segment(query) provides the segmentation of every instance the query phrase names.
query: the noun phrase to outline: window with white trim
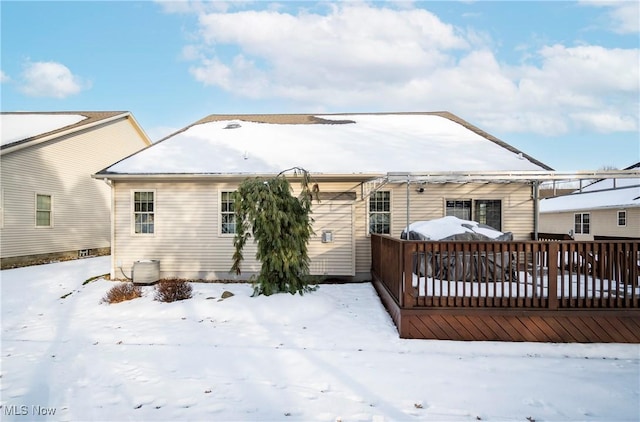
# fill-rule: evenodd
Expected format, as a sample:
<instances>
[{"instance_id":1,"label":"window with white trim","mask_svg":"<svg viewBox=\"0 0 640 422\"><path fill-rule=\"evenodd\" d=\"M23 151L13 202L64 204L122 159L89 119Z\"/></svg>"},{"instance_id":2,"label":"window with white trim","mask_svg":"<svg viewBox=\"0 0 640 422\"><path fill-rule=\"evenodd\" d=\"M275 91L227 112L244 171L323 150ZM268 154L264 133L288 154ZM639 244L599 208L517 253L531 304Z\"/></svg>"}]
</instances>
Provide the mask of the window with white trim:
<instances>
[{"instance_id":1,"label":"window with white trim","mask_svg":"<svg viewBox=\"0 0 640 422\"><path fill-rule=\"evenodd\" d=\"M235 234L236 230L235 207L235 196L233 191L221 191L220 194L220 219L221 223L220 228L220 234Z\"/></svg>"},{"instance_id":2,"label":"window with white trim","mask_svg":"<svg viewBox=\"0 0 640 422\"><path fill-rule=\"evenodd\" d=\"M617 226L620 227L624 227L628 224L626 224L627 220L627 215L625 210L621 211L618 211L617 214Z\"/></svg>"},{"instance_id":3,"label":"window with white trim","mask_svg":"<svg viewBox=\"0 0 640 422\"><path fill-rule=\"evenodd\" d=\"M590 213L574 213L574 234L590 234Z\"/></svg>"},{"instance_id":4,"label":"window with white trim","mask_svg":"<svg viewBox=\"0 0 640 422\"><path fill-rule=\"evenodd\" d=\"M52 195L46 194L36 194L35 203L35 223L36 227L52 227L52 203L53 205Z\"/></svg>"},{"instance_id":5,"label":"window with white trim","mask_svg":"<svg viewBox=\"0 0 640 422\"><path fill-rule=\"evenodd\" d=\"M155 195L154 191L134 191L133 196L134 233L139 234L153 234L155 230L154 223L155 225Z\"/></svg>"},{"instance_id":6,"label":"window with white trim","mask_svg":"<svg viewBox=\"0 0 640 422\"><path fill-rule=\"evenodd\" d=\"M369 211L368 215L369 219L369 233L390 234L391 214L391 191L376 191L369 196Z\"/></svg>"}]
</instances>

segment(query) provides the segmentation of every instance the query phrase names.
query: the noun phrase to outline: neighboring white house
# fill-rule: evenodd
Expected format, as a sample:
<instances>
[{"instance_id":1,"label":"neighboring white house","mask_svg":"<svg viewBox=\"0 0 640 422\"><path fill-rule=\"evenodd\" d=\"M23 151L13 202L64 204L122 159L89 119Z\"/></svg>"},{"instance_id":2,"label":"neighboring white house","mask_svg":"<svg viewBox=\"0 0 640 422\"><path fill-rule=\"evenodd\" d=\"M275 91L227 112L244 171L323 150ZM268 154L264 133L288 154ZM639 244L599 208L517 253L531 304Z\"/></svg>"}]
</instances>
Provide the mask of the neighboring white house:
<instances>
[{"instance_id":1,"label":"neighboring white house","mask_svg":"<svg viewBox=\"0 0 640 422\"><path fill-rule=\"evenodd\" d=\"M3 268L51 259L89 254L108 253L111 240L110 220L111 190L107 184L91 177L96 171L152 144L130 112L113 112L14 112L0 114L1 141L0 152L0 254Z\"/></svg>"},{"instance_id":2,"label":"neighboring white house","mask_svg":"<svg viewBox=\"0 0 640 422\"><path fill-rule=\"evenodd\" d=\"M599 180L570 194L551 198L546 198L540 201L540 231L545 233L558 234L568 234L577 240L636 239L640 239L640 177L636 178L610 179ZM624 170L640 170L640 163L636 163Z\"/></svg>"},{"instance_id":3,"label":"neighboring white house","mask_svg":"<svg viewBox=\"0 0 640 422\"><path fill-rule=\"evenodd\" d=\"M513 172L548 172L550 168L448 112L424 113L353 114L337 115L211 115L156 143L152 146L97 173L94 177L110 181L113 189L112 277L129 277L135 262L159 262L160 276L193 279L230 279L235 226L232 193L246 177L272 176L292 167L301 167L309 171L320 190L321 202L313 205L314 230L316 234L309 242L312 274L359 280L371 277L370 232L387 233L398 237L408 221L425 220L451 215L487 223L499 230L512 232L515 239L529 239L534 228L534 185L525 177L515 180ZM260 265L254 258L255 245L247 244L242 278L259 271Z\"/></svg>"}]
</instances>

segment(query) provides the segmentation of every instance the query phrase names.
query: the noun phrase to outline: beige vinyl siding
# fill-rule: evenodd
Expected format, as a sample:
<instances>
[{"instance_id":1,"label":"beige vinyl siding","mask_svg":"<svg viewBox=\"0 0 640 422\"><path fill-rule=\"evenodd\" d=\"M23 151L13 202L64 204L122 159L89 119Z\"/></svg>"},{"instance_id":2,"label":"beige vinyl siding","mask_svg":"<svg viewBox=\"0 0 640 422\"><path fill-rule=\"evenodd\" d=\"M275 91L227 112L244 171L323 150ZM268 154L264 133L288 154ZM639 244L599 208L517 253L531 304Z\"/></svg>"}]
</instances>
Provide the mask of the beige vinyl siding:
<instances>
[{"instance_id":1,"label":"beige vinyl siding","mask_svg":"<svg viewBox=\"0 0 640 422\"><path fill-rule=\"evenodd\" d=\"M0 232L2 257L10 257L109 247L110 243L110 188L103 181L92 179L91 175L118 160L144 147L146 143L129 119L122 118L87 130L2 155L0 173L3 195L3 224ZM53 196L52 218L53 227L35 227L36 208L35 203L36 194L45 194Z\"/></svg>"},{"instance_id":2,"label":"beige vinyl siding","mask_svg":"<svg viewBox=\"0 0 640 422\"><path fill-rule=\"evenodd\" d=\"M318 204L314 204L312 216L314 220L313 226L315 234L309 239L308 252L311 259L310 269L311 275L351 276L355 276L355 248L353 220L353 203L349 201L325 201ZM333 242L322 243L322 234L325 229L332 232Z\"/></svg>"},{"instance_id":3,"label":"beige vinyl siding","mask_svg":"<svg viewBox=\"0 0 640 422\"><path fill-rule=\"evenodd\" d=\"M626 208L612 209L611 212L598 211L594 213L597 222L599 227L601 226L604 234L596 233L598 235L630 237L640 238L640 208L636 207L631 208ZM618 222L617 215L618 211L626 211L626 226L618 226L617 223Z\"/></svg>"},{"instance_id":4,"label":"beige vinyl siding","mask_svg":"<svg viewBox=\"0 0 640 422\"><path fill-rule=\"evenodd\" d=\"M575 234L575 240L593 240L595 236L633 237L640 238L640 208L633 208L616 208L596 210L588 210L547 213L540 214L540 232L545 233L568 234L570 230L574 230L574 215L577 213L590 213L590 231L589 235ZM624 227L617 226L617 211L627 210L627 225Z\"/></svg>"},{"instance_id":5,"label":"beige vinyl siding","mask_svg":"<svg viewBox=\"0 0 640 422\"><path fill-rule=\"evenodd\" d=\"M464 184L444 183L442 184L411 184L409 190L410 207L409 218L410 222L434 219L444 217L446 213L445 204L445 199L468 199L474 201L480 199L502 201L502 232L512 232L515 240L528 240L533 229L533 206L531 185L524 183L512 183L496 184L488 183L476 184L470 183ZM370 272L371 263L370 248L370 238L368 234L368 202L364 200L356 204L356 272L363 276ZM379 190L391 190L391 235L398 238L407 225L407 184L387 184ZM421 187L425 189L421 194L417 190Z\"/></svg>"},{"instance_id":6,"label":"beige vinyl siding","mask_svg":"<svg viewBox=\"0 0 640 422\"><path fill-rule=\"evenodd\" d=\"M123 277L119 268L120 264L126 275L130 276L133 263L138 260L159 259L162 277L174 277L204 279L244 279L260 270L260 263L255 260L256 247L251 239L242 251L245 258L241 266L243 273L240 277L228 272L232 264L233 246L233 236L219 233L220 215L219 198L220 192L236 190L237 183L192 182L115 182L115 238L113 243L114 263L113 274L119 278ZM354 267L351 203L339 201L324 201L314 204L314 230L316 234L310 239L309 252L312 262L310 268L313 275L353 275ZM131 227L133 215L131 200L133 191L155 191L155 230L153 234L133 234ZM322 229L334 231L334 242L325 244L321 242ZM331 184L323 184L320 188L326 190L342 188Z\"/></svg>"},{"instance_id":7,"label":"beige vinyl siding","mask_svg":"<svg viewBox=\"0 0 640 422\"><path fill-rule=\"evenodd\" d=\"M122 267L126 274L130 276L133 263L138 260L159 259L161 272L167 276L176 276L188 278L217 278L221 279L234 278L229 272L233 250L233 237L219 235L218 197L220 190L235 190L235 185L221 185L206 183L134 183L116 182L115 187L115 238L112 246L113 260L116 267ZM133 229L133 212L132 199L134 191L154 191L154 234L134 234ZM251 258L255 253L250 246L245 252L246 259L242 270L249 271L257 270ZM116 277L122 276L119 269L115 267Z\"/></svg>"},{"instance_id":8,"label":"beige vinyl siding","mask_svg":"<svg viewBox=\"0 0 640 422\"><path fill-rule=\"evenodd\" d=\"M237 184L201 181L170 182L115 182L115 208L114 273L116 277L122 278L118 263L129 276L134 260L160 259L161 277L173 277L215 279L236 279L235 275L229 273L233 251L233 236L219 234L219 192L236 189ZM336 183L320 182L320 192L355 192L356 201L324 201L313 205L313 212L315 234L310 240L311 274L333 276L353 276L357 279L369 279L371 266L370 241L368 234L368 200L362 199L361 184L352 182ZM533 202L531 198L531 186L527 184L511 183L507 184L443 184L425 185L424 193L415 192L418 186L410 185L411 221L434 219L445 216L445 198L484 199L502 200L502 231L513 231L515 239L528 240L533 229ZM135 190L155 192L155 233L151 235L132 234L132 194ZM406 185L390 184L381 189L391 191L391 235L398 237L406 225ZM258 271L261 266L255 260L255 245L250 240L244 253L245 260L242 266L244 278ZM334 243L321 243L322 230L333 230ZM295 185L295 195L299 191Z\"/></svg>"}]
</instances>

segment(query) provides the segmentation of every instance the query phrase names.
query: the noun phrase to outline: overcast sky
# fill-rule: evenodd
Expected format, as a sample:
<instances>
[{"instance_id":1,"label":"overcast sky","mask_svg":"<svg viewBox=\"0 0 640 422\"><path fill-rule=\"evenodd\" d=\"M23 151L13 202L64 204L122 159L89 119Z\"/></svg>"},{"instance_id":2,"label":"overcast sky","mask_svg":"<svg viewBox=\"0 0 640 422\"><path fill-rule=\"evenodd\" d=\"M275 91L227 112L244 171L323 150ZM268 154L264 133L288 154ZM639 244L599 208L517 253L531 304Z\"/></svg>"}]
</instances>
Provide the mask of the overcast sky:
<instances>
[{"instance_id":1,"label":"overcast sky","mask_svg":"<svg viewBox=\"0 0 640 422\"><path fill-rule=\"evenodd\" d=\"M130 110L153 139L160 138L211 113L320 113L448 110L558 170L592 170L607 166L622 168L640 161L639 113L640 83L640 10L638 1L535 2L355 2L190 2L116 1L108 2L27 2L1 1L1 111L98 110Z\"/></svg>"}]
</instances>

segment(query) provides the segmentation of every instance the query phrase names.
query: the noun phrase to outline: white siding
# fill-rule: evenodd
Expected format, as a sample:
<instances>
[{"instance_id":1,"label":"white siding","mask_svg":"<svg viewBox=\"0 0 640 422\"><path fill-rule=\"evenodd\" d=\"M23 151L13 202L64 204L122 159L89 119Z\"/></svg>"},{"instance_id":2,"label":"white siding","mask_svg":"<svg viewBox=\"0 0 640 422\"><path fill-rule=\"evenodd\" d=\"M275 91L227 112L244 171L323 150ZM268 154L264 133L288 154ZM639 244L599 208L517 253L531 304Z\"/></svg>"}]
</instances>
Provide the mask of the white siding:
<instances>
[{"instance_id":1,"label":"white siding","mask_svg":"<svg viewBox=\"0 0 640 422\"><path fill-rule=\"evenodd\" d=\"M568 234L570 230L574 230L574 213L590 213L590 235L584 235L579 234L575 235L575 240L593 240L595 236L630 237L640 238L640 208L616 208L600 210L587 210L550 213L545 213L540 215L540 232L547 233ZM617 212L627 210L627 225L622 227L617 226Z\"/></svg>"},{"instance_id":2,"label":"white siding","mask_svg":"<svg viewBox=\"0 0 640 422\"><path fill-rule=\"evenodd\" d=\"M234 279L235 275L229 273L233 251L233 235L219 235L219 192L237 188L236 184L185 181L181 182L115 182L115 207L114 276L121 278L120 263L128 277L134 260L159 259L161 263L161 277L173 277L214 279ZM354 183L323 183L319 184L321 192L356 192L356 201L324 201L314 204L314 229L316 233L310 240L309 253L312 260L311 269L313 274L333 276L355 276L359 279L369 278L371 264L367 217L368 201L361 198L360 184ZM511 183L507 184L446 184L426 185L423 193L416 192L417 185L410 188L411 210L411 221L439 218L445 215L445 199L493 199L502 201L502 231L511 231L518 240L529 239L533 228L533 204L530 185ZM132 235L132 194L133 190L155 190L156 196L155 234L151 235ZM406 185L387 185L383 189L392 191L392 236L399 236L406 225ZM260 265L255 260L255 247L250 240L244 252L245 261L242 266L245 277L259 271ZM333 230L334 243L321 243L322 230Z\"/></svg>"},{"instance_id":3,"label":"white siding","mask_svg":"<svg viewBox=\"0 0 640 422\"><path fill-rule=\"evenodd\" d=\"M145 142L130 120L125 118L87 130L2 155L1 160L0 178L2 185L2 212L3 222L0 231L2 257L11 257L106 247L110 247L110 188L102 181L92 179L91 175L118 160L144 147ZM50 194L54 199L52 212L53 228L35 227L35 193Z\"/></svg>"}]
</instances>

